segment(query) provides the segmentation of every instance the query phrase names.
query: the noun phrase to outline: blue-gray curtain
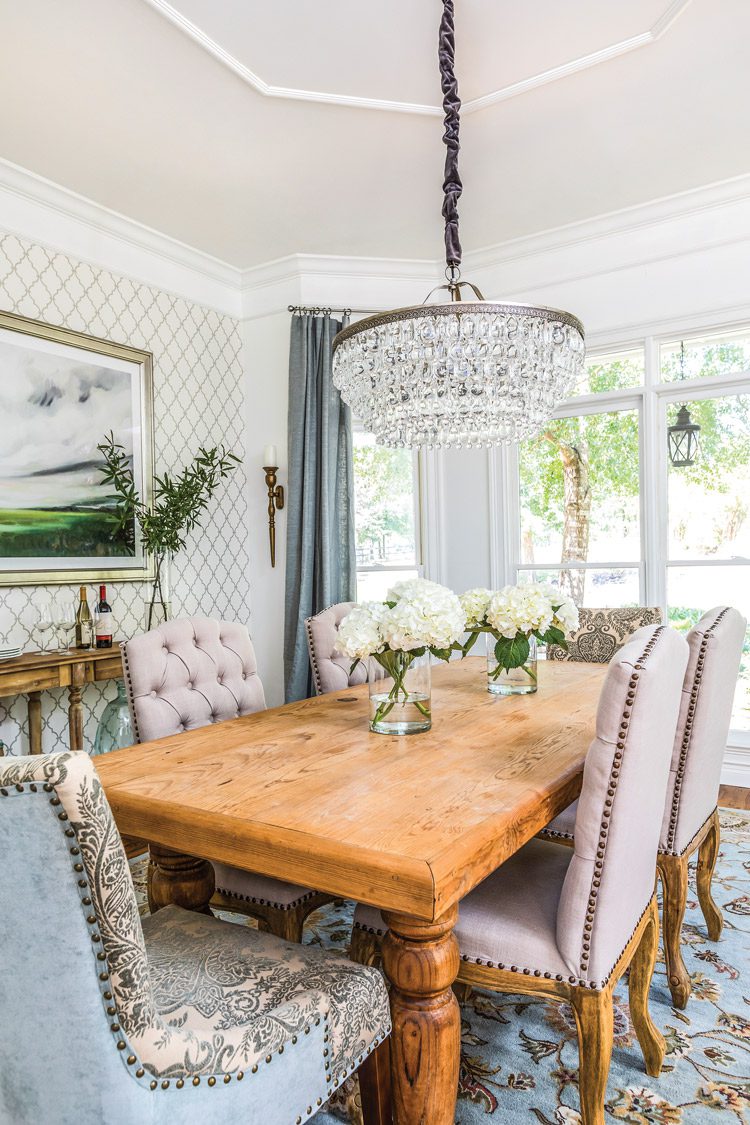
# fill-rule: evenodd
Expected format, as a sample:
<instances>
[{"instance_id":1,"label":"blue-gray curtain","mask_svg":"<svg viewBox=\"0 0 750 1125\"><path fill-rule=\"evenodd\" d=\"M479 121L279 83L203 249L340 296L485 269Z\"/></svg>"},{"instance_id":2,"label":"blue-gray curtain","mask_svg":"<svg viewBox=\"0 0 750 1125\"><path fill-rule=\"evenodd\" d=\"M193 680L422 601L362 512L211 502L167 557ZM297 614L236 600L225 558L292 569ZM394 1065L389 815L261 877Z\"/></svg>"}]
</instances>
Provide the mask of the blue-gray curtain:
<instances>
[{"instance_id":1,"label":"blue-gray curtain","mask_svg":"<svg viewBox=\"0 0 750 1125\"><path fill-rule=\"evenodd\" d=\"M287 549L284 652L286 701L291 701L311 696L313 692L304 619L335 603L356 599L356 564L354 531L352 430L350 411L333 385L331 371L333 337L346 324L326 316L296 314L292 317L289 368Z\"/></svg>"}]
</instances>

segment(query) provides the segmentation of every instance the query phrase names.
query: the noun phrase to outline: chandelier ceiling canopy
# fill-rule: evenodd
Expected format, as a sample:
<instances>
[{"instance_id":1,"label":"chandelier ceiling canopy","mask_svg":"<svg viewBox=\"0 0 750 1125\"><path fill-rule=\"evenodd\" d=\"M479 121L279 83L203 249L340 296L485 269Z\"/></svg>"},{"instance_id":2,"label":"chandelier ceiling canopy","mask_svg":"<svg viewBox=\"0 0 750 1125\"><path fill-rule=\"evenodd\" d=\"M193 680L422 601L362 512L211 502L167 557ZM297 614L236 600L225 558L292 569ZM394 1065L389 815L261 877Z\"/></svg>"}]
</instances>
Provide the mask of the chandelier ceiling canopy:
<instances>
[{"instance_id":1,"label":"chandelier ceiling canopy","mask_svg":"<svg viewBox=\"0 0 750 1125\"><path fill-rule=\"evenodd\" d=\"M584 333L580 321L572 314L546 307L486 301L476 286L460 279L461 250L457 204L463 188L458 170L460 101L454 70L454 0L444 0L438 52L445 115L443 140L446 146L443 215L445 221L446 283L431 291L424 304L378 314L350 325L334 337L333 380L347 404L380 445L398 447L478 447L517 441L537 434L548 421L553 410L571 392L582 370L584 357ZM441 304L426 303L440 290L448 294ZM469 290L473 299L465 300L462 290Z\"/></svg>"}]
</instances>

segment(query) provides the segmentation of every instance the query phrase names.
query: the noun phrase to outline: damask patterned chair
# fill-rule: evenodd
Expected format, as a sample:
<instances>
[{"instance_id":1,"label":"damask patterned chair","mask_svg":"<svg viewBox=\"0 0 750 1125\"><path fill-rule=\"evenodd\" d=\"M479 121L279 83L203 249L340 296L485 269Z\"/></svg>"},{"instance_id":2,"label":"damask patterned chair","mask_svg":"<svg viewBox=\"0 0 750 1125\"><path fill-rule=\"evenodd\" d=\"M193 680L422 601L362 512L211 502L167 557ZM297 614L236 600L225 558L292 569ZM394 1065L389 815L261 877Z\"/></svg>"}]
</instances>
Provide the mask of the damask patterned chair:
<instances>
[{"instance_id":1,"label":"damask patterned chair","mask_svg":"<svg viewBox=\"0 0 750 1125\"><path fill-rule=\"evenodd\" d=\"M629 966L630 1012L649 1075L659 1076L665 1049L664 1040L651 1021L648 1010L648 994L658 946L658 915L654 888L656 851L688 651L687 642L675 631L659 625L624 646L610 664L598 707L595 737L587 754L573 849L535 838L461 901L455 932L460 948L459 982L505 993L541 996L567 1001L574 1011L578 1034L582 1125L604 1125L604 1100L613 1042L613 989ZM380 912L361 905L356 910L352 956L366 965L375 961L384 928Z\"/></svg>"},{"instance_id":2,"label":"damask patterned chair","mask_svg":"<svg viewBox=\"0 0 750 1125\"><path fill-rule=\"evenodd\" d=\"M342 602L334 605L309 618L305 621L313 680L317 695L344 690L348 687L363 683L367 680L367 667L366 662L359 663L353 672L350 672L352 661L339 652L336 647L338 629L342 621L354 606L354 602Z\"/></svg>"},{"instance_id":3,"label":"damask patterned chair","mask_svg":"<svg viewBox=\"0 0 750 1125\"><path fill-rule=\"evenodd\" d=\"M718 606L704 614L687 636L690 653L685 678L661 829L657 862L664 891L662 922L669 988L675 1007L685 1008L692 988L680 951L681 932L687 898L689 858L698 850L697 893L711 941L718 941L723 927L723 917L712 897L711 883L720 844L720 829L717 805L722 763L729 729L737 673L745 635L746 621L735 608ZM542 837L573 845L576 818L576 802L549 824Z\"/></svg>"},{"instance_id":4,"label":"damask patterned chair","mask_svg":"<svg viewBox=\"0 0 750 1125\"><path fill-rule=\"evenodd\" d=\"M239 624L196 617L169 622L121 644L124 675L136 741L145 742L256 712L265 708L265 700L252 645L246 628ZM216 892L211 905L257 918L269 931L286 940L301 941L305 917L333 897L304 887L248 872L214 862Z\"/></svg>"},{"instance_id":5,"label":"damask patterned chair","mask_svg":"<svg viewBox=\"0 0 750 1125\"><path fill-rule=\"evenodd\" d=\"M657 607L633 607L616 609L606 608L601 609L583 608L579 609L579 627L569 640L567 650L555 645L547 645L547 660L567 660L596 663L608 663L637 630L648 625L660 624L662 620L661 610Z\"/></svg>"},{"instance_id":6,"label":"damask patterned chair","mask_svg":"<svg viewBox=\"0 0 750 1125\"><path fill-rule=\"evenodd\" d=\"M271 935L170 906L141 921L124 848L89 756L79 752L1 760L0 767L0 845L2 849L0 936L6 968L0 977L0 1120L17 1125L39 1125L43 1122L120 1125L218 1125L225 1122L290 1125L308 1120L338 1086L364 1062L368 1071L383 1063L382 1044L390 1028L387 994L381 974L326 952L281 941Z\"/></svg>"}]
</instances>

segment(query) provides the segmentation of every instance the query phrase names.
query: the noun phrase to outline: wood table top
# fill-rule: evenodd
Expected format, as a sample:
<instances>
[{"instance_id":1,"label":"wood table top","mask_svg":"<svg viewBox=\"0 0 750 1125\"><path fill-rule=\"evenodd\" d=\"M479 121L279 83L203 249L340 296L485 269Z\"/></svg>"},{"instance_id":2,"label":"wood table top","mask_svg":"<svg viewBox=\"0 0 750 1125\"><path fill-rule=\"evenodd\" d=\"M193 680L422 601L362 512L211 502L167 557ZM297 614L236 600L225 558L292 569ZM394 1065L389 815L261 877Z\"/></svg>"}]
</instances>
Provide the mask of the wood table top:
<instances>
[{"instance_id":1,"label":"wood table top","mask_svg":"<svg viewBox=\"0 0 750 1125\"><path fill-rule=\"evenodd\" d=\"M4 672L15 673L28 670L36 670L49 667L86 662L100 662L114 658L121 661L119 646L116 644L108 649L99 649L93 648L56 650L44 652L38 651L23 651L20 656L8 660L0 661L0 673Z\"/></svg>"},{"instance_id":2,"label":"wood table top","mask_svg":"<svg viewBox=\"0 0 750 1125\"><path fill-rule=\"evenodd\" d=\"M484 661L478 657L433 668L433 728L408 738L369 733L367 684L109 753L95 763L121 831L184 852L429 920L441 915L579 795L585 753L594 733L596 706L607 666L566 662L540 662L537 695L504 697L487 693Z\"/></svg>"}]
</instances>

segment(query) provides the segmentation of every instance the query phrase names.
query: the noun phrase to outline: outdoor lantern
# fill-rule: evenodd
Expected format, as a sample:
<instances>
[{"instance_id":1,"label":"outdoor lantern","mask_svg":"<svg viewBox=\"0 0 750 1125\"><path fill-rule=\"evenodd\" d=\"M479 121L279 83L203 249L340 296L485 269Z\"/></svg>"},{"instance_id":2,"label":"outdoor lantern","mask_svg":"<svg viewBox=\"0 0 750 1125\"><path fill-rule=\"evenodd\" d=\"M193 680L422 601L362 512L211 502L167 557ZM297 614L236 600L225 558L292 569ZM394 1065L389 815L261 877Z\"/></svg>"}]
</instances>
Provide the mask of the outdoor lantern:
<instances>
[{"instance_id":1,"label":"outdoor lantern","mask_svg":"<svg viewBox=\"0 0 750 1125\"><path fill-rule=\"evenodd\" d=\"M685 467L693 465L698 455L700 426L696 423L692 422L690 413L686 405L682 405L679 410L676 423L667 428L669 458L674 467Z\"/></svg>"}]
</instances>

